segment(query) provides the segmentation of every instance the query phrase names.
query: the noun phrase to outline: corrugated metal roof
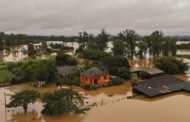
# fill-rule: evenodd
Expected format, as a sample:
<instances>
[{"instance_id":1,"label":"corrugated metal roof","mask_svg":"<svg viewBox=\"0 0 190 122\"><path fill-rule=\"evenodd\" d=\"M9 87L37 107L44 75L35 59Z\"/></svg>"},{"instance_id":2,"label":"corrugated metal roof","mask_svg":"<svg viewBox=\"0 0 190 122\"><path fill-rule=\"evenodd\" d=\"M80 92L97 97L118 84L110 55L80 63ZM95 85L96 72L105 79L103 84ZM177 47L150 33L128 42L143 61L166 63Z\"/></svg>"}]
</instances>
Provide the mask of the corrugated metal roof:
<instances>
[{"instance_id":1,"label":"corrugated metal roof","mask_svg":"<svg viewBox=\"0 0 190 122\"><path fill-rule=\"evenodd\" d=\"M63 76L66 76L73 73L74 72L78 70L79 69L75 66L66 66L62 67L57 67L58 73Z\"/></svg>"},{"instance_id":2,"label":"corrugated metal roof","mask_svg":"<svg viewBox=\"0 0 190 122\"><path fill-rule=\"evenodd\" d=\"M165 72L157 68L152 68L150 69L143 69L143 71L151 75L162 74Z\"/></svg>"},{"instance_id":3,"label":"corrugated metal roof","mask_svg":"<svg viewBox=\"0 0 190 122\"><path fill-rule=\"evenodd\" d=\"M144 94L149 97L153 97L158 96L169 93L183 90L189 92L190 92L190 83L179 79L175 77L167 75L166 76L162 76L156 77L146 80L138 85L133 87L134 90Z\"/></svg>"}]
</instances>

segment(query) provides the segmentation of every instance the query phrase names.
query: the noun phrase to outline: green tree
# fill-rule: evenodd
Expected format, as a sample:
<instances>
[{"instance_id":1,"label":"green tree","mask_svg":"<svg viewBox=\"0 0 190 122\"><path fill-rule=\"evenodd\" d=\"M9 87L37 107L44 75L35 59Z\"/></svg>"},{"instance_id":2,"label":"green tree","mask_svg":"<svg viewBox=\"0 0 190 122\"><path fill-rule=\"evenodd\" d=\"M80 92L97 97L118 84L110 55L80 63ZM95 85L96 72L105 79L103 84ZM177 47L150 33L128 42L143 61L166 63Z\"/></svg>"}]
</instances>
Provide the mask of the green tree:
<instances>
[{"instance_id":1,"label":"green tree","mask_svg":"<svg viewBox=\"0 0 190 122\"><path fill-rule=\"evenodd\" d=\"M118 56L108 56L103 59L102 62L104 65L112 75L117 75L118 69L122 67L125 67L129 69L130 67L128 60L126 57L120 56L116 55Z\"/></svg>"},{"instance_id":2,"label":"green tree","mask_svg":"<svg viewBox=\"0 0 190 122\"><path fill-rule=\"evenodd\" d=\"M138 41L138 36L136 32L135 31L126 29L126 30L120 33L119 34L120 39L125 42L126 49L127 53L130 58L133 58L134 55L136 51L135 52L136 44L137 39Z\"/></svg>"},{"instance_id":3,"label":"green tree","mask_svg":"<svg viewBox=\"0 0 190 122\"><path fill-rule=\"evenodd\" d=\"M8 105L8 107L19 107L19 106L23 107L25 113L27 112L28 106L30 103L35 103L36 100L38 100L36 99L40 97L40 93L36 91L32 90L24 90L24 91L14 94L16 95L11 96L11 100L10 98L11 101Z\"/></svg>"},{"instance_id":4,"label":"green tree","mask_svg":"<svg viewBox=\"0 0 190 122\"><path fill-rule=\"evenodd\" d=\"M35 73L35 77L37 80L51 82L55 81L57 77L57 69L55 63L51 61L46 61L44 60L40 62L39 63L37 66L39 68L36 68Z\"/></svg>"},{"instance_id":5,"label":"green tree","mask_svg":"<svg viewBox=\"0 0 190 122\"><path fill-rule=\"evenodd\" d=\"M80 113L85 111L84 104L84 97L80 94L77 92L70 89L61 89L57 91L56 91L52 94L53 93L48 93L44 94L43 101L45 102L44 109L42 111L43 114L48 115L56 115L70 113Z\"/></svg>"},{"instance_id":6,"label":"green tree","mask_svg":"<svg viewBox=\"0 0 190 122\"><path fill-rule=\"evenodd\" d=\"M168 37L164 37L162 54L164 56L175 56L176 54L177 49L176 44L176 40L174 38Z\"/></svg>"},{"instance_id":7,"label":"green tree","mask_svg":"<svg viewBox=\"0 0 190 122\"><path fill-rule=\"evenodd\" d=\"M148 48L147 43L143 40L144 41L140 41L137 43L138 51L136 55L141 59L145 58L147 53Z\"/></svg>"},{"instance_id":8,"label":"green tree","mask_svg":"<svg viewBox=\"0 0 190 122\"><path fill-rule=\"evenodd\" d=\"M97 49L103 50L103 51L107 48L107 44L109 40L109 35L103 28L101 32L96 39Z\"/></svg>"},{"instance_id":9,"label":"green tree","mask_svg":"<svg viewBox=\"0 0 190 122\"><path fill-rule=\"evenodd\" d=\"M156 31L152 33L149 38L152 44L152 49L151 47L152 51L152 54L154 58L160 56L160 55L162 51L162 44L164 40L164 34L163 33L159 31Z\"/></svg>"},{"instance_id":10,"label":"green tree","mask_svg":"<svg viewBox=\"0 0 190 122\"><path fill-rule=\"evenodd\" d=\"M33 44L28 44L28 55L29 57L33 57L37 54L36 49L35 49Z\"/></svg>"},{"instance_id":11,"label":"green tree","mask_svg":"<svg viewBox=\"0 0 190 122\"><path fill-rule=\"evenodd\" d=\"M126 52L125 49L125 45L123 41L121 40L117 40L113 42L113 48L112 49L113 55L120 55L124 56Z\"/></svg>"},{"instance_id":12,"label":"green tree","mask_svg":"<svg viewBox=\"0 0 190 122\"><path fill-rule=\"evenodd\" d=\"M79 41L79 48L75 51L78 52L79 52L79 53L83 51L83 50L87 48L87 44L89 41L89 34L85 31L83 32L79 32L79 38L78 43Z\"/></svg>"}]
</instances>

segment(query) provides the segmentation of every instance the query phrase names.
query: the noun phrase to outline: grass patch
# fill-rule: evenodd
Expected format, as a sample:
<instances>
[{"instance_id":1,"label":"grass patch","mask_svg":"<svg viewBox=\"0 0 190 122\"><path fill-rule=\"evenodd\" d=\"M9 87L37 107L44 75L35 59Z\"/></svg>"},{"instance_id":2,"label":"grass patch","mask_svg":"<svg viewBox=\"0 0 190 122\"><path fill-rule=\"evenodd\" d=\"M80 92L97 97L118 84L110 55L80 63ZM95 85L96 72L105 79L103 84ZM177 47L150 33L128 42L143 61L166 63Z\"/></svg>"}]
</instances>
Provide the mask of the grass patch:
<instances>
[{"instance_id":1,"label":"grass patch","mask_svg":"<svg viewBox=\"0 0 190 122\"><path fill-rule=\"evenodd\" d=\"M143 95L139 95L135 96L135 100L136 99L144 100L148 98L147 97Z\"/></svg>"},{"instance_id":2,"label":"grass patch","mask_svg":"<svg viewBox=\"0 0 190 122\"><path fill-rule=\"evenodd\" d=\"M11 72L9 72L6 66L7 65L0 65L0 83L2 83L10 81L14 76Z\"/></svg>"},{"instance_id":3,"label":"grass patch","mask_svg":"<svg viewBox=\"0 0 190 122\"><path fill-rule=\"evenodd\" d=\"M108 97L113 97L114 95L113 94L109 94Z\"/></svg>"}]
</instances>

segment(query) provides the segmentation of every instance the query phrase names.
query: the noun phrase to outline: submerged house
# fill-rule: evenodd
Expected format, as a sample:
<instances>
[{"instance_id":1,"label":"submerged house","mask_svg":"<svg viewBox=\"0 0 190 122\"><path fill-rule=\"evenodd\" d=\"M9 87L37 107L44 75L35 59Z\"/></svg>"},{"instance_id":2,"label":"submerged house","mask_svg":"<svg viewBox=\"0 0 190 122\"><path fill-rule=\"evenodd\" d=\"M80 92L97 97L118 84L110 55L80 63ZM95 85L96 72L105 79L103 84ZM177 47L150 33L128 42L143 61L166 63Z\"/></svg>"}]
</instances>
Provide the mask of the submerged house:
<instances>
[{"instance_id":1,"label":"submerged house","mask_svg":"<svg viewBox=\"0 0 190 122\"><path fill-rule=\"evenodd\" d=\"M94 68L91 68L85 71L80 74L80 81L82 85L103 85L108 82L111 78L111 77L108 72L100 69L96 67L92 67Z\"/></svg>"},{"instance_id":2,"label":"submerged house","mask_svg":"<svg viewBox=\"0 0 190 122\"><path fill-rule=\"evenodd\" d=\"M190 92L190 82L184 81L173 76L167 75L162 75L164 76L159 76L148 79L142 82L135 86L133 86L133 92L137 93L138 94L142 94L147 96L148 97L154 97L163 95L168 94L174 92L183 91Z\"/></svg>"}]
</instances>

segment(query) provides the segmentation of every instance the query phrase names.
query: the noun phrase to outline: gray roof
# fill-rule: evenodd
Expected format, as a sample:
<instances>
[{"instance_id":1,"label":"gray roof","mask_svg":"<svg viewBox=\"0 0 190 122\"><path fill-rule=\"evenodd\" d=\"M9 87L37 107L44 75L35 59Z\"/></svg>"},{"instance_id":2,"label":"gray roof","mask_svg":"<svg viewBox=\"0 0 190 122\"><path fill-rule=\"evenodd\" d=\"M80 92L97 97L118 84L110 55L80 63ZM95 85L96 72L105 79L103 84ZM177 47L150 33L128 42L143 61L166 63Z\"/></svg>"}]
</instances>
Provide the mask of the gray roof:
<instances>
[{"instance_id":1,"label":"gray roof","mask_svg":"<svg viewBox=\"0 0 190 122\"><path fill-rule=\"evenodd\" d=\"M143 69L143 71L151 75L162 74L165 72L157 68L152 68L150 69Z\"/></svg>"},{"instance_id":2,"label":"gray roof","mask_svg":"<svg viewBox=\"0 0 190 122\"><path fill-rule=\"evenodd\" d=\"M87 70L82 73L81 74L81 75L85 75L91 77L96 77L104 75L105 75L109 74L107 72L100 69L96 67L92 67L94 68L91 68Z\"/></svg>"},{"instance_id":3,"label":"gray roof","mask_svg":"<svg viewBox=\"0 0 190 122\"><path fill-rule=\"evenodd\" d=\"M133 90L141 93L149 97L153 97L158 96L165 94L166 94L179 91L185 91L190 92L190 83L179 79L175 77L167 75L165 75L163 76L156 77L143 81L145 82L142 82L138 85L133 87Z\"/></svg>"},{"instance_id":4,"label":"gray roof","mask_svg":"<svg viewBox=\"0 0 190 122\"><path fill-rule=\"evenodd\" d=\"M79 69L75 66L65 66L63 67L57 67L58 73L63 76L66 76L73 73L77 71Z\"/></svg>"}]
</instances>

